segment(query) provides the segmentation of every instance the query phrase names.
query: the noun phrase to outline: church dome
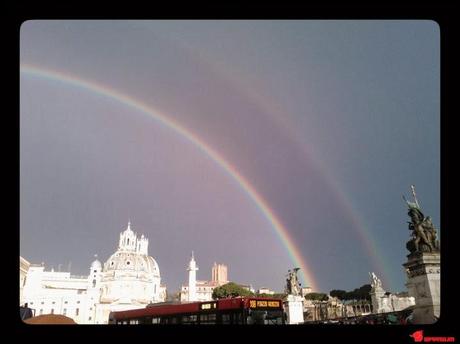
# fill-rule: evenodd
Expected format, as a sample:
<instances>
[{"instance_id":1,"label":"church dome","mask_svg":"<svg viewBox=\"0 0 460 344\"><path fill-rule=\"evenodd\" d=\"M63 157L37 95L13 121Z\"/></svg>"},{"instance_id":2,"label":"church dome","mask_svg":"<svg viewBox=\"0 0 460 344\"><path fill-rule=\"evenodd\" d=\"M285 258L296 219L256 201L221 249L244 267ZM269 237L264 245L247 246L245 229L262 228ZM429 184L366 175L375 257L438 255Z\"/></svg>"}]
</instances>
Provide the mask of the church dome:
<instances>
[{"instance_id":1,"label":"church dome","mask_svg":"<svg viewBox=\"0 0 460 344\"><path fill-rule=\"evenodd\" d=\"M106 272L116 271L133 272L135 273L142 272L160 277L158 265L154 258L148 255L148 239L142 235L139 238L136 233L132 231L130 221L127 227L120 235L119 245L117 251L111 255L104 265L103 271Z\"/></svg>"},{"instance_id":2,"label":"church dome","mask_svg":"<svg viewBox=\"0 0 460 344\"><path fill-rule=\"evenodd\" d=\"M118 251L113 254L109 258L104 265L104 272L116 271L137 272L144 272L150 274L150 273L159 276L160 274L157 262L155 261L153 257L147 255L143 255L135 252L128 252Z\"/></svg>"},{"instance_id":3,"label":"church dome","mask_svg":"<svg viewBox=\"0 0 460 344\"><path fill-rule=\"evenodd\" d=\"M146 304L153 302L164 301L164 297L161 291L161 280L159 267L155 259L148 254L148 239L143 235L138 236L131 228L130 221L124 231L120 233L119 241L117 250L111 255L103 265L101 280L101 295L100 299L102 303L116 303L125 302L136 304Z\"/></svg>"}]
</instances>

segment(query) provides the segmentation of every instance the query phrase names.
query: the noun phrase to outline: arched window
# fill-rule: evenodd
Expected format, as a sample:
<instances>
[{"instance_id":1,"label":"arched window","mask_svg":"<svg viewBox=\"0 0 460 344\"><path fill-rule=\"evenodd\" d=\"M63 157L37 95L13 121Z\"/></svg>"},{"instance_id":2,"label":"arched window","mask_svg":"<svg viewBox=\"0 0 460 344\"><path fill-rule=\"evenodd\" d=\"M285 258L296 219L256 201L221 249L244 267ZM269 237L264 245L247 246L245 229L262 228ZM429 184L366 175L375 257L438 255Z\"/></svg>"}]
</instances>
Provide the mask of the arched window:
<instances>
[{"instance_id":1,"label":"arched window","mask_svg":"<svg viewBox=\"0 0 460 344\"><path fill-rule=\"evenodd\" d=\"M96 286L96 281L94 278L92 282L93 288Z\"/></svg>"}]
</instances>

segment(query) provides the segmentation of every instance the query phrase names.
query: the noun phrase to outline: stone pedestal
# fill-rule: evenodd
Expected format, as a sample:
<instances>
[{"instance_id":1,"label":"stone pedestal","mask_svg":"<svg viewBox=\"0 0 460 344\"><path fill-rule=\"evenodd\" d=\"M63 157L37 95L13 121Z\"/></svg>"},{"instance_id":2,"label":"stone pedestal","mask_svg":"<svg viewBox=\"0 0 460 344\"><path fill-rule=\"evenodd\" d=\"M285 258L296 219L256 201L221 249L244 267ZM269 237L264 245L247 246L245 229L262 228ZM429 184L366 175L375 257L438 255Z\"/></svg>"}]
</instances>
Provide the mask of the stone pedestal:
<instances>
[{"instance_id":1,"label":"stone pedestal","mask_svg":"<svg viewBox=\"0 0 460 344\"><path fill-rule=\"evenodd\" d=\"M385 291L382 287L378 288L373 287L370 293L373 312L374 313L384 313L385 311L382 306L382 302L383 298L385 295Z\"/></svg>"},{"instance_id":2,"label":"stone pedestal","mask_svg":"<svg viewBox=\"0 0 460 344\"><path fill-rule=\"evenodd\" d=\"M302 296L288 295L284 302L283 301L285 311L287 315L287 324L304 324L303 307L303 303L304 299Z\"/></svg>"},{"instance_id":3,"label":"stone pedestal","mask_svg":"<svg viewBox=\"0 0 460 344\"><path fill-rule=\"evenodd\" d=\"M413 315L413 322L417 324L430 324L436 322L440 314L440 252L417 252L408 256L408 262L402 265L406 268L407 280L406 286L410 296L415 297L415 305Z\"/></svg>"}]
</instances>

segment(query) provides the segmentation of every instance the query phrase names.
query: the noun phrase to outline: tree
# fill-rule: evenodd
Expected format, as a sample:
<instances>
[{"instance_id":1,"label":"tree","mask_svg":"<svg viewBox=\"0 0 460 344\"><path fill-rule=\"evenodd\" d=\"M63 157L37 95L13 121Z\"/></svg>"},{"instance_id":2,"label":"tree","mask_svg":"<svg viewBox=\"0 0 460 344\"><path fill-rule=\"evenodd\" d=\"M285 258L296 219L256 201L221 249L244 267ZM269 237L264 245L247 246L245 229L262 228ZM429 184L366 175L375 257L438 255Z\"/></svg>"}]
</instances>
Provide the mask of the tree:
<instances>
[{"instance_id":1,"label":"tree","mask_svg":"<svg viewBox=\"0 0 460 344\"><path fill-rule=\"evenodd\" d=\"M323 301L327 301L329 298L327 294L323 293L318 293L312 292L314 293L309 293L305 295L305 299L310 300Z\"/></svg>"},{"instance_id":2,"label":"tree","mask_svg":"<svg viewBox=\"0 0 460 344\"><path fill-rule=\"evenodd\" d=\"M286 293L276 293L270 296L270 297L278 299L284 299L288 296L287 295Z\"/></svg>"},{"instance_id":3,"label":"tree","mask_svg":"<svg viewBox=\"0 0 460 344\"><path fill-rule=\"evenodd\" d=\"M233 282L230 282L226 284L215 288L212 295L213 299L218 299L230 297L245 296L253 296L254 294L248 290Z\"/></svg>"},{"instance_id":4,"label":"tree","mask_svg":"<svg viewBox=\"0 0 460 344\"><path fill-rule=\"evenodd\" d=\"M371 300L370 293L371 289L371 285L369 284L365 284L359 288L355 288L354 290L346 292L347 291L341 290L332 290L330 293L331 296L339 298L341 300Z\"/></svg>"},{"instance_id":5,"label":"tree","mask_svg":"<svg viewBox=\"0 0 460 344\"><path fill-rule=\"evenodd\" d=\"M366 284L361 287L360 287L358 291L358 295L360 296L360 299L365 299L370 301L371 299L370 292L372 288L370 284Z\"/></svg>"},{"instance_id":6,"label":"tree","mask_svg":"<svg viewBox=\"0 0 460 344\"><path fill-rule=\"evenodd\" d=\"M370 295L371 285L369 284L365 284L367 285L364 285L359 288L357 288L352 291L347 293L346 297L350 300L350 299L361 300L369 300L371 299Z\"/></svg>"},{"instance_id":7,"label":"tree","mask_svg":"<svg viewBox=\"0 0 460 344\"><path fill-rule=\"evenodd\" d=\"M341 300L344 300L346 296L347 292L344 290L331 290L329 294L330 296L335 297Z\"/></svg>"},{"instance_id":8,"label":"tree","mask_svg":"<svg viewBox=\"0 0 460 344\"><path fill-rule=\"evenodd\" d=\"M287 295L288 294L280 293L270 294L260 293L262 294L257 294L258 297L262 297L278 299L284 299Z\"/></svg>"},{"instance_id":9,"label":"tree","mask_svg":"<svg viewBox=\"0 0 460 344\"><path fill-rule=\"evenodd\" d=\"M166 301L170 301L168 302L175 301L179 301L180 299L180 293L181 295L180 291L176 291L178 292L167 293Z\"/></svg>"}]
</instances>

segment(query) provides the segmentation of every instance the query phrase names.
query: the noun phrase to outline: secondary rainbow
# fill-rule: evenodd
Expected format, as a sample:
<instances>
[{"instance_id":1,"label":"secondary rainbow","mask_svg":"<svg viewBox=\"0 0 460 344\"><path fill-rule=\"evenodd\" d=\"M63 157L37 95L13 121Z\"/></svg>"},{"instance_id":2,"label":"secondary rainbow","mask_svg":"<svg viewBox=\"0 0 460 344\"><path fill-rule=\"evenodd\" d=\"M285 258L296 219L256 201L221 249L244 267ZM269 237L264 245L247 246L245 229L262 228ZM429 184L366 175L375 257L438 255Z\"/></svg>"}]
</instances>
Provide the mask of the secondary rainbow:
<instances>
[{"instance_id":1,"label":"secondary rainbow","mask_svg":"<svg viewBox=\"0 0 460 344\"><path fill-rule=\"evenodd\" d=\"M254 203L259 210L268 221L276 234L285 247L293 263L300 268L300 278L303 279L303 285L308 285L315 290L319 290L318 285L311 272L304 258L292 239L288 231L281 221L263 198L255 189L244 176L239 173L235 167L230 164L225 158L195 134L181 125L179 123L140 101L128 95L119 92L102 84L80 78L74 75L58 71L23 63L20 68L19 72L46 79L55 80L79 87L100 95L116 100L125 105L133 108L148 115L163 125L186 139L221 167L227 174L233 178L244 192Z\"/></svg>"}]
</instances>

